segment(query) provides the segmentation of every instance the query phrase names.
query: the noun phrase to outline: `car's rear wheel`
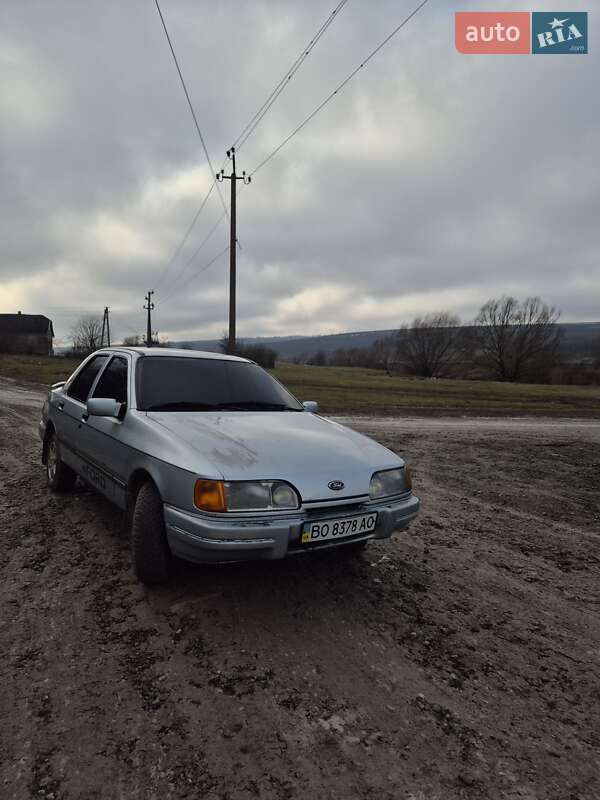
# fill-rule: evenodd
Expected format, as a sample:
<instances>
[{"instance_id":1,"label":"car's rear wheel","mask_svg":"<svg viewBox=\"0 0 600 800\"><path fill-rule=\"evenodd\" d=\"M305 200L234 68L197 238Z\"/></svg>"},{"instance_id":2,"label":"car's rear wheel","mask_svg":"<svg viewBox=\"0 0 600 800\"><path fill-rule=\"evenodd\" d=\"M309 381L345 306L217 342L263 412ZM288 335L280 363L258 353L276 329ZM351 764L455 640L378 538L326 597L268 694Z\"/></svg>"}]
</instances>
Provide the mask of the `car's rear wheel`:
<instances>
[{"instance_id":1,"label":"car's rear wheel","mask_svg":"<svg viewBox=\"0 0 600 800\"><path fill-rule=\"evenodd\" d=\"M154 584L166 581L170 575L173 558L168 548L164 520L164 513L162 500L154 484L149 481L142 485L137 494L132 517L132 547L134 571L139 580L147 584Z\"/></svg>"},{"instance_id":2,"label":"car's rear wheel","mask_svg":"<svg viewBox=\"0 0 600 800\"><path fill-rule=\"evenodd\" d=\"M46 474L48 487L53 491L58 492L63 492L72 489L76 481L76 473L62 461L60 454L60 447L54 431L50 433L46 442L45 457Z\"/></svg>"}]
</instances>

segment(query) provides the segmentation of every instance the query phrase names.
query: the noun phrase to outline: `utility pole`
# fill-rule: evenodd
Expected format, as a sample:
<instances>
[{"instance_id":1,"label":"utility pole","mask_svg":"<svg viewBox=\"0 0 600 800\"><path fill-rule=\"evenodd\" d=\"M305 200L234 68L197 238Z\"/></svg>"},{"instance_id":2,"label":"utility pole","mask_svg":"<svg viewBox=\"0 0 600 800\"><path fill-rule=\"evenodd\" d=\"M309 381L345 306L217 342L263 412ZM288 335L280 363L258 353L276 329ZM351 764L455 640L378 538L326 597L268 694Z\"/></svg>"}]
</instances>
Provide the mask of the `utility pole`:
<instances>
[{"instance_id":1,"label":"utility pole","mask_svg":"<svg viewBox=\"0 0 600 800\"><path fill-rule=\"evenodd\" d=\"M149 290L145 298L146 303L143 307L147 312L147 324L146 347L152 347L152 338L151 315L151 311L154 310L154 304L151 299L154 294L154 290Z\"/></svg>"},{"instance_id":2,"label":"utility pole","mask_svg":"<svg viewBox=\"0 0 600 800\"><path fill-rule=\"evenodd\" d=\"M105 333L107 338L107 346L110 347L111 346L110 337L109 309L107 305L104 310L102 326L101 342L100 347L104 347Z\"/></svg>"},{"instance_id":3,"label":"utility pole","mask_svg":"<svg viewBox=\"0 0 600 800\"><path fill-rule=\"evenodd\" d=\"M246 184L251 183L251 178L244 170L241 176L236 175L235 154L235 147L232 146L227 152L227 156L232 162L232 171L230 176L226 176L223 169L215 175L219 182L226 180L231 180L230 223L230 278L229 301L229 322L228 345L227 349L228 353L234 353L236 342L236 247L237 243L236 228L236 202L237 180L241 180Z\"/></svg>"}]
</instances>

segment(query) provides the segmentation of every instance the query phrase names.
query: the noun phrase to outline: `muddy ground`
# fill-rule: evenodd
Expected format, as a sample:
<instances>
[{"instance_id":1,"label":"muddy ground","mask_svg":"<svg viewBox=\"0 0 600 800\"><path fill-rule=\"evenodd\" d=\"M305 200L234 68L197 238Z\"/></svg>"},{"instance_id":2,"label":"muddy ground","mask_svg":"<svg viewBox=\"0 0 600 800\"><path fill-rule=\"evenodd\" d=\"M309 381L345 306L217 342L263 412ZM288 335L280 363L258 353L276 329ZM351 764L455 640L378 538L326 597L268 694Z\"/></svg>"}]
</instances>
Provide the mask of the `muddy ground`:
<instances>
[{"instance_id":1,"label":"muddy ground","mask_svg":"<svg viewBox=\"0 0 600 800\"><path fill-rule=\"evenodd\" d=\"M302 798L447 800L451 798L593 799L600 797L600 424L587 420L359 419L351 423L411 459L424 510L409 532L370 546L363 558L351 563L332 556L225 567L181 566L172 585L149 591L134 581L122 518L108 503L84 488L64 496L50 496L45 488L35 429L41 394L3 381L0 390L0 798L204 798L228 800Z\"/></svg>"}]
</instances>

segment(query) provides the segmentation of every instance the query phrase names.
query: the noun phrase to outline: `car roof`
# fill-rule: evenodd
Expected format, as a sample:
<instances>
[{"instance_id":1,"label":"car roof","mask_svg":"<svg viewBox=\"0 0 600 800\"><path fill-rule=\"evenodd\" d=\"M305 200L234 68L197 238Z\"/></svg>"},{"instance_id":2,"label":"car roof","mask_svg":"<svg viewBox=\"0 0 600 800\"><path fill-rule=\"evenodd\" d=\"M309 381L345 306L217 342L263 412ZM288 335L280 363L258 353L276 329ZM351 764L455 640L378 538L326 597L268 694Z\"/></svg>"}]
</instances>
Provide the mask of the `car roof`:
<instances>
[{"instance_id":1,"label":"car roof","mask_svg":"<svg viewBox=\"0 0 600 800\"><path fill-rule=\"evenodd\" d=\"M192 350L177 348L164 348L156 347L152 348L144 347L136 347L117 346L109 348L103 348L101 352L127 352L141 356L152 356L165 357L165 356L190 358L234 361L251 363L248 359L215 352Z\"/></svg>"}]
</instances>

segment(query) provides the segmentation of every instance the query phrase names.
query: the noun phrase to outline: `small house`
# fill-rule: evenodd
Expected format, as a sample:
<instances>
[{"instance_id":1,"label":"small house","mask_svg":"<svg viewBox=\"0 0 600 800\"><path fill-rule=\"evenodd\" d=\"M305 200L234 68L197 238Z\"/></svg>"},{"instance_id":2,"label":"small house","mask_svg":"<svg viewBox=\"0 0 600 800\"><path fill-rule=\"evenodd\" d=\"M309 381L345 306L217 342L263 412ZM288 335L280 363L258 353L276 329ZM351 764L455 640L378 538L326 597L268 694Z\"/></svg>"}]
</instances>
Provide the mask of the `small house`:
<instances>
[{"instance_id":1,"label":"small house","mask_svg":"<svg viewBox=\"0 0 600 800\"><path fill-rule=\"evenodd\" d=\"M44 315L30 315L19 312L15 314L0 314L0 352L9 353L47 355L52 354L54 333L52 321Z\"/></svg>"}]
</instances>

